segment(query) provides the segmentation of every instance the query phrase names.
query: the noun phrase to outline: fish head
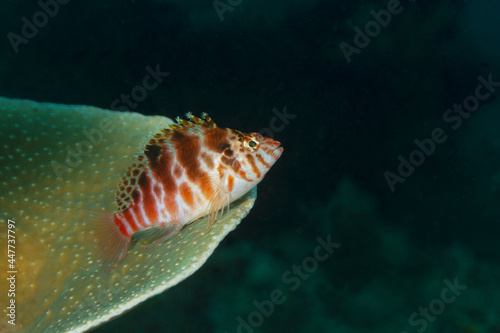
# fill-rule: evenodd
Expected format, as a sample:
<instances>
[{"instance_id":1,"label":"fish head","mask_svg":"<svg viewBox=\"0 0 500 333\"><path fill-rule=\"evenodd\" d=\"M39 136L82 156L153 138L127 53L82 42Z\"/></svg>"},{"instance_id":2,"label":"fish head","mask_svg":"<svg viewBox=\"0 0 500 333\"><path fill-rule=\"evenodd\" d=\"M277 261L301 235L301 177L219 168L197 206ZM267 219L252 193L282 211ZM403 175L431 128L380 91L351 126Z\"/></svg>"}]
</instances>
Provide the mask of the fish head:
<instances>
[{"instance_id":1,"label":"fish head","mask_svg":"<svg viewBox=\"0 0 500 333\"><path fill-rule=\"evenodd\" d=\"M230 130L230 146L223 151L220 159L221 165L229 166L229 171L231 174L227 179L227 187L231 194L231 198L234 200L242 196L258 184L280 157L283 151L280 142L257 133L245 133L234 130Z\"/></svg>"}]
</instances>

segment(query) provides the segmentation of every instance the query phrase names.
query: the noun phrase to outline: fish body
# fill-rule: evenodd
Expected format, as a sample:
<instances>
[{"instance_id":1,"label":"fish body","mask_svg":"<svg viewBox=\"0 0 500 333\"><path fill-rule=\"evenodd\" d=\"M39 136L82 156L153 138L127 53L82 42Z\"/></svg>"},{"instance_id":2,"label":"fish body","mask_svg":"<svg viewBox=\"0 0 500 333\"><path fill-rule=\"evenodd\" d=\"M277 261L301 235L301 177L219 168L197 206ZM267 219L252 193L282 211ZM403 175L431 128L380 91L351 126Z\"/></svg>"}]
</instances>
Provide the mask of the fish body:
<instances>
[{"instance_id":1,"label":"fish body","mask_svg":"<svg viewBox=\"0 0 500 333\"><path fill-rule=\"evenodd\" d=\"M229 205L255 187L278 159L283 151L278 141L264 137L258 133L245 133L235 130L218 127L208 115L204 114L199 118L187 113L188 121L177 118L177 123L157 134L148 142L143 153L137 157L137 161L130 166L122 179L116 194L117 212L110 216L104 214L104 221L100 221L98 236L99 249L106 269L113 269L125 256L132 241L139 241L147 246L164 241L176 234L184 226L204 216L209 216L209 226L215 223Z\"/></svg>"}]
</instances>

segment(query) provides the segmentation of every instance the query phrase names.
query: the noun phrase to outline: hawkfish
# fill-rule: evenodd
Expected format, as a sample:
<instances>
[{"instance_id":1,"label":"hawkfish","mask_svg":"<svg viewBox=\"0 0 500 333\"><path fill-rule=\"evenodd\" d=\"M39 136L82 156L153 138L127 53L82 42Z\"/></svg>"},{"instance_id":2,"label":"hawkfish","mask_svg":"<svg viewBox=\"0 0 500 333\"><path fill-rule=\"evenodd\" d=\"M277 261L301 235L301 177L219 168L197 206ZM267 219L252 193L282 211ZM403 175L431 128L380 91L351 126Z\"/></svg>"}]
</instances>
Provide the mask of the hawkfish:
<instances>
[{"instance_id":1,"label":"hawkfish","mask_svg":"<svg viewBox=\"0 0 500 333\"><path fill-rule=\"evenodd\" d=\"M257 185L279 158L283 151L280 142L257 133L247 133L227 128L221 128L204 112L200 118L188 113L187 120L176 118L177 123L153 136L146 145L144 150L128 168L120 182L115 197L117 212L100 214L96 239L100 258L106 271L114 270L125 257L129 248L139 242L144 246L151 246L165 241L177 234L183 227L208 215L208 229L218 220L231 203L244 195Z\"/></svg>"}]
</instances>

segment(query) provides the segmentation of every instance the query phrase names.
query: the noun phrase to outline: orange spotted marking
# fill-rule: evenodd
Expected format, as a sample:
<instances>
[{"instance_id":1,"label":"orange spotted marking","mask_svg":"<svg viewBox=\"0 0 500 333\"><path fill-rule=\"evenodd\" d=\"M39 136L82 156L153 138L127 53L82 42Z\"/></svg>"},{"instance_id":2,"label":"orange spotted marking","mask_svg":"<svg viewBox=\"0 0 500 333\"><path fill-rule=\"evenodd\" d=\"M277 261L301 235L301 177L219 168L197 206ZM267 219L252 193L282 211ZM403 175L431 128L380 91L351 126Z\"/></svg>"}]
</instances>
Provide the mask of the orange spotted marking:
<instances>
[{"instance_id":1,"label":"orange spotted marking","mask_svg":"<svg viewBox=\"0 0 500 333\"><path fill-rule=\"evenodd\" d=\"M229 175L228 177L227 184L229 193L230 192L232 192L234 184L234 177L233 175Z\"/></svg>"},{"instance_id":2,"label":"orange spotted marking","mask_svg":"<svg viewBox=\"0 0 500 333\"><path fill-rule=\"evenodd\" d=\"M267 168L269 168L267 169L271 168L271 165L270 165L266 162L265 161L261 155L262 154L256 154L257 159L259 160L261 164L262 164Z\"/></svg>"},{"instance_id":3,"label":"orange spotted marking","mask_svg":"<svg viewBox=\"0 0 500 333\"><path fill-rule=\"evenodd\" d=\"M238 172L240 173L238 173L240 177L246 181L251 182L252 180L248 178L247 179L246 173L242 170L240 171Z\"/></svg>"},{"instance_id":4,"label":"orange spotted marking","mask_svg":"<svg viewBox=\"0 0 500 333\"><path fill-rule=\"evenodd\" d=\"M195 204L194 203L193 193L188 183L185 182L181 184L179 188L181 197L186 204L191 207Z\"/></svg>"},{"instance_id":5,"label":"orange spotted marking","mask_svg":"<svg viewBox=\"0 0 500 333\"><path fill-rule=\"evenodd\" d=\"M260 170L258 168L255 162L254 156L250 154L246 154L246 157L251 166L253 171L257 178L260 178L261 176Z\"/></svg>"},{"instance_id":6,"label":"orange spotted marking","mask_svg":"<svg viewBox=\"0 0 500 333\"><path fill-rule=\"evenodd\" d=\"M176 163L174 170L174 175L176 178L180 178L182 175L182 171L181 167L177 164Z\"/></svg>"},{"instance_id":7,"label":"orange spotted marking","mask_svg":"<svg viewBox=\"0 0 500 333\"><path fill-rule=\"evenodd\" d=\"M202 152L201 156L203 160L209 169L213 169L214 168L214 164L212 160L209 155L205 152Z\"/></svg>"}]
</instances>

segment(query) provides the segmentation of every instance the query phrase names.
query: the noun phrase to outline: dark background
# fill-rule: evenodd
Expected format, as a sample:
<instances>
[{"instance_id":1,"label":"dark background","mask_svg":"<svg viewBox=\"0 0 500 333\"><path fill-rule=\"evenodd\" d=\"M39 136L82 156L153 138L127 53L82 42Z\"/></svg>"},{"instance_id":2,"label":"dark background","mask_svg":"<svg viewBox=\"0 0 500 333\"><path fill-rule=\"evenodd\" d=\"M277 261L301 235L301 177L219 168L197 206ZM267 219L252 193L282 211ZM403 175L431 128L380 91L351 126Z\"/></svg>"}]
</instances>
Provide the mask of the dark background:
<instances>
[{"instance_id":1,"label":"dark background","mask_svg":"<svg viewBox=\"0 0 500 333\"><path fill-rule=\"evenodd\" d=\"M66 4L15 52L7 34L22 35L23 16L32 22L41 5L30 1L11 1L0 4L0 96L58 103L91 105L109 109L113 101L142 83L148 65L171 74L132 111L175 118L190 111L196 114L207 111L219 125L250 132L269 127L276 108L297 116L273 136L283 144L285 152L260 186L258 200L250 215L229 235L201 270L181 284L100 328L95 332L237 332L239 316L246 318L255 308L252 301L268 299L273 288L287 290L287 300L252 331L259 332L386 332L417 331L407 318L440 294L443 279L457 279L468 285L467 291L426 327L427 332L492 332L500 329L500 321L493 315L500 305L487 296L498 292L498 210L500 178L500 145L498 92L493 94L455 131L442 119L445 111L474 93L480 75L500 82L498 5L491 1L401 1L402 9L348 64L339 46L342 42L353 44L356 26L363 30L367 22L374 20L369 11L387 9L387 1L346 1L308 0L284 1L244 0L220 19L211 1L74 1ZM396 184L392 193L384 177L384 171L397 172L399 154L406 158L416 147L414 140L425 140L435 128L442 128L448 137L405 182ZM293 292L282 280L282 273L309 256L317 245L316 238L329 235L342 246Z\"/></svg>"}]
</instances>

